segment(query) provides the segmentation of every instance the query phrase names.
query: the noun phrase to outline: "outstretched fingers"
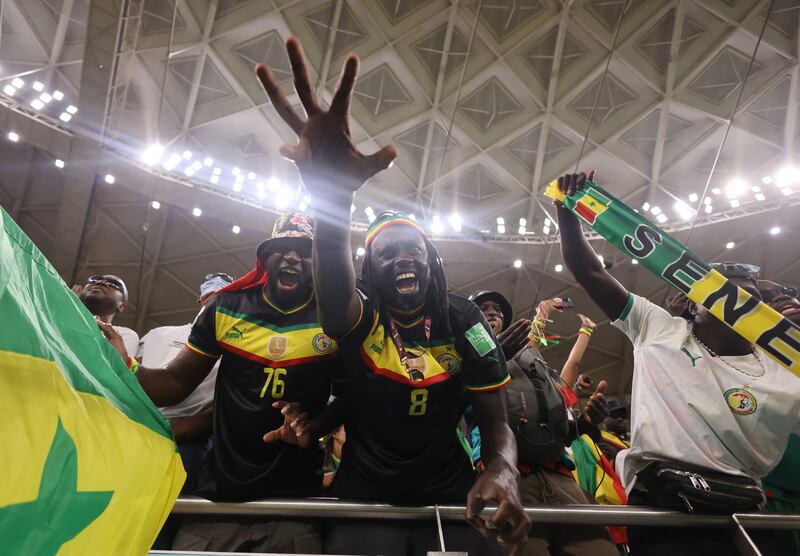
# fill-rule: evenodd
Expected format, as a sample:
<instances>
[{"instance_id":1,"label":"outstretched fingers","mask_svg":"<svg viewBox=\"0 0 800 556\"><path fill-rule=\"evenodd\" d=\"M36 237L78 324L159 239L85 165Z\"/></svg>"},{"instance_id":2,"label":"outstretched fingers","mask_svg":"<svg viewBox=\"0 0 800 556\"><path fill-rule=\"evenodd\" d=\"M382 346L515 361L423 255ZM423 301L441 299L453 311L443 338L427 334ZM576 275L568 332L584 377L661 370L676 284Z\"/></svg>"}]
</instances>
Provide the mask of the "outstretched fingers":
<instances>
[{"instance_id":1,"label":"outstretched fingers","mask_svg":"<svg viewBox=\"0 0 800 556\"><path fill-rule=\"evenodd\" d=\"M389 167L398 155L397 149L393 144L385 146L375 153L371 155L363 157L361 161L361 177L365 180L384 170Z\"/></svg>"},{"instance_id":2,"label":"outstretched fingers","mask_svg":"<svg viewBox=\"0 0 800 556\"><path fill-rule=\"evenodd\" d=\"M299 41L296 37L290 37L287 41L286 45L287 51L294 77L294 85L299 98L309 117L318 114L321 110L311 87L309 78L307 72L304 53L301 45Z\"/></svg>"},{"instance_id":3,"label":"outstretched fingers","mask_svg":"<svg viewBox=\"0 0 800 556\"><path fill-rule=\"evenodd\" d=\"M350 54L345 62L342 73L339 86L333 98L330 108L330 112L340 115L346 115L349 109L350 101L351 96L359 66L359 59L355 54Z\"/></svg>"},{"instance_id":4,"label":"outstretched fingers","mask_svg":"<svg viewBox=\"0 0 800 556\"><path fill-rule=\"evenodd\" d=\"M304 123L294 110L293 110L286 97L278 85L276 80L272 72L268 66L264 64L258 64L256 67L256 73L262 85L279 116L295 133L299 135L303 127Z\"/></svg>"}]
</instances>

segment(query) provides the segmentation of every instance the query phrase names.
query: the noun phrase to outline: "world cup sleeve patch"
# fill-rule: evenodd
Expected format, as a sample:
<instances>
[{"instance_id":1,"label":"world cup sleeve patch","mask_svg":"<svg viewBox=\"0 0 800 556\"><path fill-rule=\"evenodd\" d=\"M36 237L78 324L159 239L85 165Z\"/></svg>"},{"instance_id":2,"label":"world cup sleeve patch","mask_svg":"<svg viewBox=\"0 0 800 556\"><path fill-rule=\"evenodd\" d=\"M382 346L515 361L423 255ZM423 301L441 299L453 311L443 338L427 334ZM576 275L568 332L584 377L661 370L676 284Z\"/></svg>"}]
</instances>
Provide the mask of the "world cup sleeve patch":
<instances>
[{"instance_id":1,"label":"world cup sleeve patch","mask_svg":"<svg viewBox=\"0 0 800 556\"><path fill-rule=\"evenodd\" d=\"M480 323L477 323L466 331L465 336L476 351L481 358L493 350L496 346L493 340L484 326Z\"/></svg>"}]
</instances>

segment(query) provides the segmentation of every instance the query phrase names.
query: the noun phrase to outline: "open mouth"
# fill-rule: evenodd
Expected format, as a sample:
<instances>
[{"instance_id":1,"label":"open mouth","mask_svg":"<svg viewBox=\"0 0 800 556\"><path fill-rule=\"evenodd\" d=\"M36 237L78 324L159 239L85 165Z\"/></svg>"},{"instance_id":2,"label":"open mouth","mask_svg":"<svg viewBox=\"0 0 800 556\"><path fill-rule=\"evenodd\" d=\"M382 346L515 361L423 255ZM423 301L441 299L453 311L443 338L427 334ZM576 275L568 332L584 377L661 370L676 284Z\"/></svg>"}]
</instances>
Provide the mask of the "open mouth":
<instances>
[{"instance_id":1,"label":"open mouth","mask_svg":"<svg viewBox=\"0 0 800 556\"><path fill-rule=\"evenodd\" d=\"M416 275L414 272L405 272L398 275L395 279L395 284L398 292L403 295L415 294L418 289L418 283Z\"/></svg>"},{"instance_id":2,"label":"open mouth","mask_svg":"<svg viewBox=\"0 0 800 556\"><path fill-rule=\"evenodd\" d=\"M279 284L284 287L292 287L296 286L299 282L300 278L300 273L297 269L287 267L280 270L278 276Z\"/></svg>"}]
</instances>

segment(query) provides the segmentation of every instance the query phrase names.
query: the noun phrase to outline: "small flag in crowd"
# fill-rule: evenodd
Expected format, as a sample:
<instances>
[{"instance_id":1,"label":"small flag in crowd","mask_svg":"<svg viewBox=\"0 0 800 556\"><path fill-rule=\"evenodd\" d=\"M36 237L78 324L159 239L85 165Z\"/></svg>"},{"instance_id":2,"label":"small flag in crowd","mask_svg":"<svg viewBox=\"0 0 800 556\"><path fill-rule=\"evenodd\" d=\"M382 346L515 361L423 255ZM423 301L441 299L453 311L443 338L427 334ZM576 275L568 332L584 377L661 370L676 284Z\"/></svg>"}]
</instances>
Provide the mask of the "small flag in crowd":
<instances>
[{"instance_id":1,"label":"small flag in crowd","mask_svg":"<svg viewBox=\"0 0 800 556\"><path fill-rule=\"evenodd\" d=\"M4 554L68 555L73 554L145 554L170 511L186 476L168 423L150 401L120 357L100 333L93 318L37 248L1 207L2 231L0 235L0 312L4 325L0 340L0 406L3 410L0 458L0 551Z\"/></svg>"}]
</instances>

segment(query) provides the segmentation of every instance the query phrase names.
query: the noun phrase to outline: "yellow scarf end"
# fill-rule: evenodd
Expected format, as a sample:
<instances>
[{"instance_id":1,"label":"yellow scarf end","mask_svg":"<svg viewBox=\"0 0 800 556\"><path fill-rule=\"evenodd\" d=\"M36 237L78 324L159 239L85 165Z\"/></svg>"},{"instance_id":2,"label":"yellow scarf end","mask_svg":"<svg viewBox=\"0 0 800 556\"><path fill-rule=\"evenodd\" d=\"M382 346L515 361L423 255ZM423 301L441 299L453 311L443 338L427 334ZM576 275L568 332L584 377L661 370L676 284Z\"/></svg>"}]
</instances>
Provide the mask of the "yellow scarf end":
<instances>
[{"instance_id":1,"label":"yellow scarf end","mask_svg":"<svg viewBox=\"0 0 800 556\"><path fill-rule=\"evenodd\" d=\"M548 186L544 192L545 196L549 197L554 200L563 202L566 197L566 195L560 191L557 180L553 180Z\"/></svg>"}]
</instances>

